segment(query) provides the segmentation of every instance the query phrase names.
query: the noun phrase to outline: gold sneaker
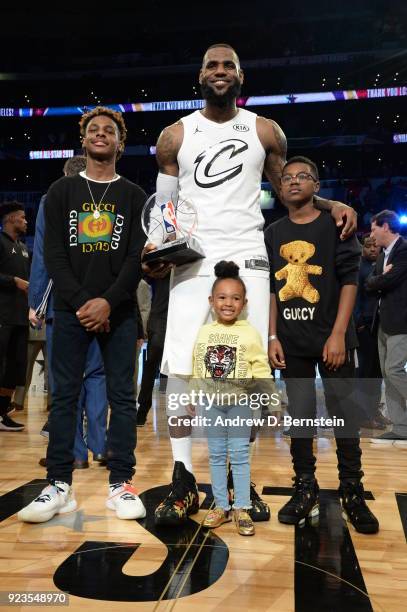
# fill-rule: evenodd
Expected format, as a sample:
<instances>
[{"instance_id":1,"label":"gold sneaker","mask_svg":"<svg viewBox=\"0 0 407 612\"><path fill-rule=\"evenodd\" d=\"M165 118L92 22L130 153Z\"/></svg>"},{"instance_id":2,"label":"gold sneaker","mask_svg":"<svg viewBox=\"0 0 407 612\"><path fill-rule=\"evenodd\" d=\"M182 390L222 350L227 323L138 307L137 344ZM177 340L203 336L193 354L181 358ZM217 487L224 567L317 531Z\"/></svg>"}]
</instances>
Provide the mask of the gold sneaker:
<instances>
[{"instance_id":1,"label":"gold sneaker","mask_svg":"<svg viewBox=\"0 0 407 612\"><path fill-rule=\"evenodd\" d=\"M250 536L255 534L255 529L254 524L250 516L247 511L248 510L242 509L234 509L234 519L237 530L240 535L246 536Z\"/></svg>"},{"instance_id":2,"label":"gold sneaker","mask_svg":"<svg viewBox=\"0 0 407 612\"><path fill-rule=\"evenodd\" d=\"M232 518L229 511L224 510L219 507L217 507L212 510L210 510L203 521L202 526L208 528L213 529L218 527L224 523L229 522L233 519Z\"/></svg>"}]
</instances>

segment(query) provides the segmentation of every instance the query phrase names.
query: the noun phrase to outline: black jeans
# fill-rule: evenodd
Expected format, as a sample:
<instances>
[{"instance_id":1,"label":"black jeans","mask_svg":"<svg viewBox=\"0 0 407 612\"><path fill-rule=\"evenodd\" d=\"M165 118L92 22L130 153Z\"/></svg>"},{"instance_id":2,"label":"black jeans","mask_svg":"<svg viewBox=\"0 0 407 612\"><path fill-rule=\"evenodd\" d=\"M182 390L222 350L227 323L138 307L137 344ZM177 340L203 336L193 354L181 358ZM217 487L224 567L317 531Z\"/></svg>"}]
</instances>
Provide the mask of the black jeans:
<instances>
[{"instance_id":1,"label":"black jeans","mask_svg":"<svg viewBox=\"0 0 407 612\"><path fill-rule=\"evenodd\" d=\"M134 396L133 377L136 356L137 322L132 314L117 322L112 316L110 333L95 334L87 332L72 312L56 311L54 316L51 366L54 379L53 399L49 420L49 428L50 434L47 455L48 481L61 480L71 485L74 456L73 452L77 417L77 404L83 380L83 376L89 344L96 337L100 345L105 368L107 395L111 410L110 422L107 434L107 454L110 484L130 480L134 474L136 438L136 404Z\"/></svg>"},{"instance_id":2,"label":"black jeans","mask_svg":"<svg viewBox=\"0 0 407 612\"><path fill-rule=\"evenodd\" d=\"M152 395L155 379L159 370L163 353L166 327L166 319L150 319L147 328L148 337L147 350L147 359L143 366L143 371L140 391L138 397L139 410L145 414L147 414L152 404Z\"/></svg>"},{"instance_id":3,"label":"black jeans","mask_svg":"<svg viewBox=\"0 0 407 612\"><path fill-rule=\"evenodd\" d=\"M364 418L371 419L378 413L381 396L382 375L379 356L378 348L377 327L374 334L370 329L370 325L366 323L365 327L357 332L359 346L357 350L359 366L357 370L358 385L360 396L360 403L364 412Z\"/></svg>"},{"instance_id":4,"label":"black jeans","mask_svg":"<svg viewBox=\"0 0 407 612\"><path fill-rule=\"evenodd\" d=\"M282 371L287 391L289 415L294 418L316 419L316 395L315 382L317 365L322 379L324 390L327 411L330 417L344 418L345 427L333 427L336 440L339 476L341 480L348 479L360 479L363 475L361 468L361 451L357 424L360 419L357 404L355 400L354 369L354 360L352 355L347 354L347 361L336 371L329 371L321 358L305 358L296 356L286 355L286 369ZM294 469L296 475L315 473L316 458L313 453L313 428L308 426L298 427L291 426L291 453Z\"/></svg>"}]
</instances>

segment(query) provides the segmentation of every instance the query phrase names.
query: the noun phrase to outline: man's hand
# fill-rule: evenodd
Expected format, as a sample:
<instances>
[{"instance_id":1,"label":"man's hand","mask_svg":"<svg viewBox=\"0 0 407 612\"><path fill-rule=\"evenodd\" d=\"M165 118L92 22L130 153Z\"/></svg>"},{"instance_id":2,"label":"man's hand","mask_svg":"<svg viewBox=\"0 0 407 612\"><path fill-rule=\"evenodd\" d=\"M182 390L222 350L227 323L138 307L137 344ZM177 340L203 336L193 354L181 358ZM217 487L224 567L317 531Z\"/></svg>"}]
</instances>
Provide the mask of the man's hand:
<instances>
[{"instance_id":1,"label":"man's hand","mask_svg":"<svg viewBox=\"0 0 407 612\"><path fill-rule=\"evenodd\" d=\"M346 353L345 342L345 335L340 333L333 332L329 337L324 346L323 351L323 360L328 369L335 371L344 364L345 360Z\"/></svg>"},{"instance_id":2,"label":"man's hand","mask_svg":"<svg viewBox=\"0 0 407 612\"><path fill-rule=\"evenodd\" d=\"M110 325L108 319L111 312L111 307L107 300L103 298L95 298L87 301L76 313L76 315L81 324L89 331L94 332L110 331Z\"/></svg>"},{"instance_id":3,"label":"man's hand","mask_svg":"<svg viewBox=\"0 0 407 612\"><path fill-rule=\"evenodd\" d=\"M170 263L158 263L149 263L151 264L142 263L142 269L144 273L152 277L152 278L161 279L167 276L174 265ZM150 252L157 250L157 245L150 243L145 245L142 251L141 259L143 259L144 255Z\"/></svg>"},{"instance_id":4,"label":"man's hand","mask_svg":"<svg viewBox=\"0 0 407 612\"><path fill-rule=\"evenodd\" d=\"M393 264L388 264L384 267L383 271L383 275L384 274L388 273L393 267Z\"/></svg>"},{"instance_id":5,"label":"man's hand","mask_svg":"<svg viewBox=\"0 0 407 612\"><path fill-rule=\"evenodd\" d=\"M340 237L341 240L345 240L355 233L357 226L357 215L355 210L351 207L341 202L335 201L331 201L332 203L331 213L336 223L337 227L343 227Z\"/></svg>"},{"instance_id":6,"label":"man's hand","mask_svg":"<svg viewBox=\"0 0 407 612\"><path fill-rule=\"evenodd\" d=\"M18 277L14 277L14 281L17 288L22 291L28 294L29 282Z\"/></svg>"},{"instance_id":7,"label":"man's hand","mask_svg":"<svg viewBox=\"0 0 407 612\"><path fill-rule=\"evenodd\" d=\"M269 359L273 368L278 369L284 369L286 368L284 352L281 344L279 340L276 339L269 342L268 349L268 353Z\"/></svg>"},{"instance_id":8,"label":"man's hand","mask_svg":"<svg viewBox=\"0 0 407 612\"><path fill-rule=\"evenodd\" d=\"M28 318L30 323L33 328L40 329L42 328L42 319L41 319L36 316L36 312L34 308L29 308L29 313Z\"/></svg>"}]
</instances>

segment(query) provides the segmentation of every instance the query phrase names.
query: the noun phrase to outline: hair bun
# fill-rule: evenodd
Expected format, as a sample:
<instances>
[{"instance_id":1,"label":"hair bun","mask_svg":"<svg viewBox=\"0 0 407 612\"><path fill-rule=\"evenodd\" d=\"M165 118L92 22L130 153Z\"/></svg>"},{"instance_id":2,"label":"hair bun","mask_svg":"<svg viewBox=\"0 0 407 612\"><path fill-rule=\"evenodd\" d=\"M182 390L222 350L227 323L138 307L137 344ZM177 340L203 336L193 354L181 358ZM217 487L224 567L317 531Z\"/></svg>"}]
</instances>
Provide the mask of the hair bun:
<instances>
[{"instance_id":1,"label":"hair bun","mask_svg":"<svg viewBox=\"0 0 407 612\"><path fill-rule=\"evenodd\" d=\"M239 266L235 262L222 260L216 264L214 268L215 276L220 279L225 278L239 278Z\"/></svg>"}]
</instances>

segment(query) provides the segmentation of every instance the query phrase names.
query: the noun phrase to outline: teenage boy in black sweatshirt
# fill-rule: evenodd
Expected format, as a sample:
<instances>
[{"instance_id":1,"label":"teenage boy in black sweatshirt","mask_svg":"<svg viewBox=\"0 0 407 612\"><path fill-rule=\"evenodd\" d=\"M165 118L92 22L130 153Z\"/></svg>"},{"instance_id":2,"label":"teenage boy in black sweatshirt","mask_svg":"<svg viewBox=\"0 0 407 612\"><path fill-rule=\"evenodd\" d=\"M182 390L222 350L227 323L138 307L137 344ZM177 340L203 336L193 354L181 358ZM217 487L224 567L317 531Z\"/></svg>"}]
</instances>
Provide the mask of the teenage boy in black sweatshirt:
<instances>
[{"instance_id":1,"label":"teenage boy in black sweatshirt","mask_svg":"<svg viewBox=\"0 0 407 612\"><path fill-rule=\"evenodd\" d=\"M354 352L357 342L352 316L357 290L360 255L360 246L356 237L341 241L336 227L329 214L314 208L313 197L319 190L318 169L312 161L303 157L294 157L284 165L281 180L281 198L288 210L288 215L268 227L265 234L270 264L270 285L271 289L269 355L272 367L280 369L285 381L291 417L298 419L315 419L316 411L315 377L317 365L323 382L327 409L329 416L344 419L344 426L334 422L340 484L339 491L344 511L356 530L362 533L376 533L379 528L378 522L365 503L362 483L361 454L357 423L357 408L353 400ZM313 454L313 427L305 421L291 427L291 452L295 476L294 494L277 515L281 523L296 524L308 517L319 513L319 490L315 475L315 458Z\"/></svg>"},{"instance_id":2,"label":"teenage boy in black sweatshirt","mask_svg":"<svg viewBox=\"0 0 407 612\"><path fill-rule=\"evenodd\" d=\"M146 197L142 189L116 173L115 165L124 148L126 128L121 114L101 106L82 116L80 127L83 148L87 158L86 171L72 177L63 177L51 185L47 195L45 210L46 221L44 251L46 267L54 283L54 307L53 360L54 388L52 408L49 421L49 443L47 455L47 477L49 485L33 502L19 512L19 520L43 523L56 514L72 511L77 507L72 490L73 450L76 422L76 407L82 381L88 347L95 336L99 342L103 356L111 415L107 441L109 488L106 506L124 520L145 517L145 508L131 484L135 462L134 451L136 444L136 404L134 396L133 377L136 355L137 331L134 296L141 274L140 256L145 240L141 227L141 213Z\"/></svg>"}]
</instances>

